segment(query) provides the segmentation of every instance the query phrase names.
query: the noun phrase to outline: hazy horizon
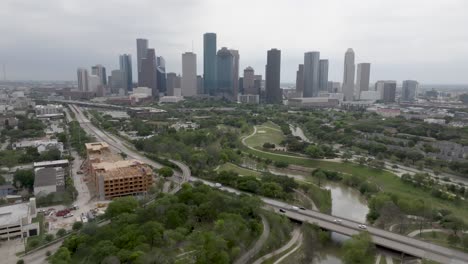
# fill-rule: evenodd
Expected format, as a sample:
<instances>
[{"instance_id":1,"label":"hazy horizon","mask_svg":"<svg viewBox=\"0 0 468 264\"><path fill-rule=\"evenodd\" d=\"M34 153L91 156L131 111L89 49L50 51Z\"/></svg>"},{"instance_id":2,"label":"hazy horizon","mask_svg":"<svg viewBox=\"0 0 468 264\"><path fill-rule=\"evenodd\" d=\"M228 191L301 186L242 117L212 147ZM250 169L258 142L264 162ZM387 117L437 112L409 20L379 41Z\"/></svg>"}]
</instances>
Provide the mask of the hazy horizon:
<instances>
[{"instance_id":1,"label":"hazy horizon","mask_svg":"<svg viewBox=\"0 0 468 264\"><path fill-rule=\"evenodd\" d=\"M203 75L203 32L217 32L218 49L224 46L240 50L240 76L246 66L252 66L257 73L264 75L267 49L277 48L282 51L281 79L283 83L294 82L297 65L302 62L304 52L316 50L321 52L321 58L330 59L330 80L342 82L344 53L351 46L356 54L356 63L371 62L371 81L387 79L396 80L414 79L424 84L468 84L468 32L464 25L468 24L468 1L458 0L438 1L369 0L293 1L236 1L202 0L151 1L147 0L127 1L121 0L111 3L82 0L36 2L32 0L4 0L0 15L0 66L5 63L8 80L76 80L76 68L101 64L105 66L108 72L118 68L118 54L131 53L135 78L136 81L136 38L148 38L150 48L155 48L157 55L165 57L168 72L181 72L181 53L192 50L192 41L198 64L197 75Z\"/></svg>"}]
</instances>

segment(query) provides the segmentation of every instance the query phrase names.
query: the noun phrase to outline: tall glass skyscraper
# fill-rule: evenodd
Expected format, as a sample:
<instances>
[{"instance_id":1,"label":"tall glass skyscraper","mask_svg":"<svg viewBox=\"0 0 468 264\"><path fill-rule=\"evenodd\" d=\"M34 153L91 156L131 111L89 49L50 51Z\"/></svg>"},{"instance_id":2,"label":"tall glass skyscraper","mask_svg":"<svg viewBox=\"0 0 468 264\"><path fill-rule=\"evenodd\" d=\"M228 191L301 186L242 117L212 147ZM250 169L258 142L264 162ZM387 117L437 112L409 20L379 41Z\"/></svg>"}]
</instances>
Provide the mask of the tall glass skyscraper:
<instances>
[{"instance_id":1,"label":"tall glass skyscraper","mask_svg":"<svg viewBox=\"0 0 468 264\"><path fill-rule=\"evenodd\" d=\"M213 95L216 93L217 85L217 58L216 51L217 53L216 34L214 33L205 33L204 36L204 66L203 64L204 70L203 76L204 82L204 93L207 94Z\"/></svg>"},{"instance_id":2,"label":"tall glass skyscraper","mask_svg":"<svg viewBox=\"0 0 468 264\"><path fill-rule=\"evenodd\" d=\"M282 91L280 87L281 60L281 51L277 49L272 49L267 52L266 78L266 102L270 104L282 104Z\"/></svg>"},{"instance_id":3,"label":"tall glass skyscraper","mask_svg":"<svg viewBox=\"0 0 468 264\"><path fill-rule=\"evenodd\" d=\"M232 52L225 47L224 47L217 52L217 79L218 83L216 91L217 94L221 94L227 98L232 99L234 95L234 85L233 81L234 67L234 57Z\"/></svg>"},{"instance_id":4,"label":"tall glass skyscraper","mask_svg":"<svg viewBox=\"0 0 468 264\"><path fill-rule=\"evenodd\" d=\"M317 97L319 92L319 70L320 52L306 52L304 56L304 86L303 97Z\"/></svg>"},{"instance_id":5,"label":"tall glass skyscraper","mask_svg":"<svg viewBox=\"0 0 468 264\"><path fill-rule=\"evenodd\" d=\"M119 57L120 70L124 72L125 78L125 87L124 87L127 92L133 90L132 70L131 54L124 54Z\"/></svg>"}]
</instances>

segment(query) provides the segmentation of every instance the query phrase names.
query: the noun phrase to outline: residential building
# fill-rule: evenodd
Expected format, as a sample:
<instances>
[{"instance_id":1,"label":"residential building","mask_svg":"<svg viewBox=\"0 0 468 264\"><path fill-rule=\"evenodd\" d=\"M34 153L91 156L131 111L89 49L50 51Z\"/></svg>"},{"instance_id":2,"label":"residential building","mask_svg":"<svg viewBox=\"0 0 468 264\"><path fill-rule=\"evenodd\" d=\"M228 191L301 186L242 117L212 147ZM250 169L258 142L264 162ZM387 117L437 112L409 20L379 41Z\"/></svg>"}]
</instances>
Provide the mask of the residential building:
<instances>
[{"instance_id":1,"label":"residential building","mask_svg":"<svg viewBox=\"0 0 468 264\"><path fill-rule=\"evenodd\" d=\"M36 116L44 116L59 115L63 115L63 107L62 105L48 104L46 105L37 105L35 106L35 110Z\"/></svg>"},{"instance_id":2,"label":"residential building","mask_svg":"<svg viewBox=\"0 0 468 264\"><path fill-rule=\"evenodd\" d=\"M354 99L354 95L355 67L355 55L353 49L350 48L345 52L344 69L343 86L342 91L344 94L345 101L353 101Z\"/></svg>"},{"instance_id":3,"label":"residential building","mask_svg":"<svg viewBox=\"0 0 468 264\"><path fill-rule=\"evenodd\" d=\"M187 52L182 55L182 77L181 82L182 96L187 97L192 97L197 95L197 69L196 54L192 52Z\"/></svg>"},{"instance_id":4,"label":"residential building","mask_svg":"<svg viewBox=\"0 0 468 264\"><path fill-rule=\"evenodd\" d=\"M132 72L132 66L131 55L129 54L122 54L124 55L120 55L119 60L120 70L124 73L125 79L124 83L126 92L132 91L133 87Z\"/></svg>"},{"instance_id":5,"label":"residential building","mask_svg":"<svg viewBox=\"0 0 468 264\"><path fill-rule=\"evenodd\" d=\"M329 65L329 61L325 59L321 59L320 61L319 59L319 92L324 92L328 91L328 77Z\"/></svg>"},{"instance_id":6,"label":"residential building","mask_svg":"<svg viewBox=\"0 0 468 264\"><path fill-rule=\"evenodd\" d=\"M77 72L78 88L79 91L88 91L88 70L83 68L78 68Z\"/></svg>"},{"instance_id":7,"label":"residential building","mask_svg":"<svg viewBox=\"0 0 468 264\"><path fill-rule=\"evenodd\" d=\"M354 95L357 100L360 100L362 96L362 93L367 91L369 90L370 74L370 63L359 63L357 67L356 86L355 92Z\"/></svg>"},{"instance_id":8,"label":"residential building","mask_svg":"<svg viewBox=\"0 0 468 264\"><path fill-rule=\"evenodd\" d=\"M253 68L249 66L249 67L246 68L245 67L242 82L244 83L242 83L244 94L249 95L258 95L259 93L259 91L255 89L255 73Z\"/></svg>"},{"instance_id":9,"label":"residential building","mask_svg":"<svg viewBox=\"0 0 468 264\"><path fill-rule=\"evenodd\" d=\"M30 198L29 202L10 205L0 207L0 240L6 239L8 240L16 238L24 238L39 235L40 229L38 222L32 223L33 218L37 216L36 202L35 198Z\"/></svg>"},{"instance_id":10,"label":"residential building","mask_svg":"<svg viewBox=\"0 0 468 264\"><path fill-rule=\"evenodd\" d=\"M282 104L282 91L280 87L281 62L281 51L277 49L270 49L267 53L266 76L266 102L270 104Z\"/></svg>"},{"instance_id":11,"label":"residential building","mask_svg":"<svg viewBox=\"0 0 468 264\"><path fill-rule=\"evenodd\" d=\"M299 97L303 97L304 87L304 64L299 64L298 70L296 72L296 93L297 93Z\"/></svg>"},{"instance_id":12,"label":"residential building","mask_svg":"<svg viewBox=\"0 0 468 264\"><path fill-rule=\"evenodd\" d=\"M142 63L143 59L147 57L148 43L148 41L149 40L140 38L136 40L137 46L137 66L138 80L138 84L141 86L140 80L142 79L141 74L142 67Z\"/></svg>"},{"instance_id":13,"label":"residential building","mask_svg":"<svg viewBox=\"0 0 468 264\"><path fill-rule=\"evenodd\" d=\"M312 51L314 52L306 52L304 55L304 86L303 97L317 97L319 92L319 82L320 52Z\"/></svg>"},{"instance_id":14,"label":"residential building","mask_svg":"<svg viewBox=\"0 0 468 264\"><path fill-rule=\"evenodd\" d=\"M415 100L419 84L417 81L411 80L404 80L402 86L402 95L401 100L406 102L410 102Z\"/></svg>"},{"instance_id":15,"label":"residential building","mask_svg":"<svg viewBox=\"0 0 468 264\"><path fill-rule=\"evenodd\" d=\"M63 143L59 142L55 139L50 139L52 140L23 140L12 144L12 148L15 149L29 148L30 147L37 148L38 152L41 153L48 150L56 148L57 149L61 152L63 152Z\"/></svg>"},{"instance_id":16,"label":"residential building","mask_svg":"<svg viewBox=\"0 0 468 264\"><path fill-rule=\"evenodd\" d=\"M92 74L98 76L100 81L100 84L103 85L107 85L107 79L106 68L103 66L99 64L98 65L92 66Z\"/></svg>"},{"instance_id":17,"label":"residential building","mask_svg":"<svg viewBox=\"0 0 468 264\"><path fill-rule=\"evenodd\" d=\"M146 53L146 57L142 59L141 65L139 85L141 87L147 87L151 89L152 91L152 96L157 97L159 93L157 83L157 66L155 50L153 49L147 49Z\"/></svg>"},{"instance_id":18,"label":"residential building","mask_svg":"<svg viewBox=\"0 0 468 264\"><path fill-rule=\"evenodd\" d=\"M204 70L203 76L204 82L204 90L205 88L204 94L215 95L218 84L217 79L217 42L216 38L217 38L215 33L204 33L204 65L203 63Z\"/></svg>"},{"instance_id":19,"label":"residential building","mask_svg":"<svg viewBox=\"0 0 468 264\"><path fill-rule=\"evenodd\" d=\"M34 194L36 197L43 196L50 194L50 193L63 192L65 191L65 176L64 169L60 167L47 167L45 168L36 168L34 171Z\"/></svg>"}]
</instances>

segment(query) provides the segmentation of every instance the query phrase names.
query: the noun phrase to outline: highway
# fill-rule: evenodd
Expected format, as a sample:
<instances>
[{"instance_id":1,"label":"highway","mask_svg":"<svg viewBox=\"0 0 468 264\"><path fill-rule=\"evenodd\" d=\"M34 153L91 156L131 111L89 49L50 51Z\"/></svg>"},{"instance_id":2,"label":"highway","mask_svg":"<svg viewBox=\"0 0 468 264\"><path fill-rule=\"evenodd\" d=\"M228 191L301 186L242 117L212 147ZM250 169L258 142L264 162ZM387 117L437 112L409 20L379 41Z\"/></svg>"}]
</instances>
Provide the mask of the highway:
<instances>
[{"instance_id":1,"label":"highway","mask_svg":"<svg viewBox=\"0 0 468 264\"><path fill-rule=\"evenodd\" d=\"M409 255L449 264L457 264L468 263L468 254L458 251L429 243L373 227L367 227L366 231L370 233L375 244L404 253ZM292 205L275 200L263 197L262 199L265 204L265 208L277 212L281 209L285 210L285 214L288 218L299 221L312 223L317 225L324 229L350 236L357 234L363 230L358 227L361 223L348 219L333 216L310 210L293 210ZM124 152L130 157L141 160L157 168L162 166L161 165L147 158L143 155L128 147L118 138L102 131L94 126L84 115L78 107L70 105L76 115L78 121L88 133L107 143L119 152ZM182 170L182 182L191 181L200 181L214 187L215 183L204 180L191 176L190 170L188 166L178 161L170 160ZM226 187L220 189L233 193L240 194L240 191ZM340 219L341 223L334 222L335 219Z\"/></svg>"}]
</instances>

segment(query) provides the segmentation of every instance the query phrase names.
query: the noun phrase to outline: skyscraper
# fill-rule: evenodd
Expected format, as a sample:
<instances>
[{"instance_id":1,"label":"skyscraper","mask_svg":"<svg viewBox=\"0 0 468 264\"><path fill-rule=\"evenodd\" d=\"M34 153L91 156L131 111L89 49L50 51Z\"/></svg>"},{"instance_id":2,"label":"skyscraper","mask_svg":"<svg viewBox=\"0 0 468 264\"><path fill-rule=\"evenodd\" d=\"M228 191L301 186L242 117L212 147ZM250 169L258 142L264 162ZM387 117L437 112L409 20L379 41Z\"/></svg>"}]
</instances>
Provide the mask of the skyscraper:
<instances>
[{"instance_id":1,"label":"skyscraper","mask_svg":"<svg viewBox=\"0 0 468 264\"><path fill-rule=\"evenodd\" d=\"M299 97L302 97L304 92L304 64L299 64L298 70L296 72L296 92Z\"/></svg>"},{"instance_id":2,"label":"skyscraper","mask_svg":"<svg viewBox=\"0 0 468 264\"><path fill-rule=\"evenodd\" d=\"M106 68L103 66L99 64L98 65L92 66L92 74L95 75L99 76L101 86L102 85L107 85L107 81Z\"/></svg>"},{"instance_id":3,"label":"skyscraper","mask_svg":"<svg viewBox=\"0 0 468 264\"><path fill-rule=\"evenodd\" d=\"M150 88L152 91L152 95L153 97L157 97L159 93L157 85L157 67L155 50L153 49L148 49L146 53L146 57L142 59L141 70L140 74L141 78L139 82L139 86L144 87Z\"/></svg>"},{"instance_id":4,"label":"skyscraper","mask_svg":"<svg viewBox=\"0 0 468 264\"><path fill-rule=\"evenodd\" d=\"M197 83L196 54L192 52L187 52L182 55L182 80L181 82L182 96L186 97L197 96Z\"/></svg>"},{"instance_id":5,"label":"skyscraper","mask_svg":"<svg viewBox=\"0 0 468 264\"><path fill-rule=\"evenodd\" d=\"M166 75L165 60L162 56L158 56L157 59L157 84L158 92L162 94L166 94L167 90Z\"/></svg>"},{"instance_id":6,"label":"skyscraper","mask_svg":"<svg viewBox=\"0 0 468 264\"><path fill-rule=\"evenodd\" d=\"M101 80L99 76L97 75L88 75L88 91L93 92L98 92L99 89L101 85Z\"/></svg>"},{"instance_id":7,"label":"skyscraper","mask_svg":"<svg viewBox=\"0 0 468 264\"><path fill-rule=\"evenodd\" d=\"M352 48L350 48L346 51L345 55L344 66L344 71L343 86L342 90L344 94L344 100L347 101L352 101L354 98L354 91L355 69L355 56L354 52Z\"/></svg>"},{"instance_id":8,"label":"skyscraper","mask_svg":"<svg viewBox=\"0 0 468 264\"><path fill-rule=\"evenodd\" d=\"M329 65L329 61L325 59L321 59L320 61L319 59L319 91L322 92L326 92L328 87L328 77Z\"/></svg>"},{"instance_id":9,"label":"skyscraper","mask_svg":"<svg viewBox=\"0 0 468 264\"><path fill-rule=\"evenodd\" d=\"M204 89L203 88L203 77L201 75L197 75L197 94L203 94Z\"/></svg>"},{"instance_id":10,"label":"skyscraper","mask_svg":"<svg viewBox=\"0 0 468 264\"><path fill-rule=\"evenodd\" d=\"M176 73L170 72L171 73L167 73L166 86L167 92L166 90L166 95L169 96L173 96L174 94L174 88L180 88L180 80L177 79L181 77L178 77Z\"/></svg>"},{"instance_id":11,"label":"skyscraper","mask_svg":"<svg viewBox=\"0 0 468 264\"><path fill-rule=\"evenodd\" d=\"M132 70L131 54L124 54L119 57L120 70L124 72L125 76L125 86L126 92L134 90L133 89Z\"/></svg>"},{"instance_id":12,"label":"skyscraper","mask_svg":"<svg viewBox=\"0 0 468 264\"><path fill-rule=\"evenodd\" d=\"M77 72L78 90L81 91L88 91L88 70L84 68L79 68L78 67Z\"/></svg>"},{"instance_id":13,"label":"skyscraper","mask_svg":"<svg viewBox=\"0 0 468 264\"><path fill-rule=\"evenodd\" d=\"M205 94L215 95L217 86L217 54L216 33L205 33L204 36L204 74L203 74Z\"/></svg>"},{"instance_id":14,"label":"skyscraper","mask_svg":"<svg viewBox=\"0 0 468 264\"><path fill-rule=\"evenodd\" d=\"M402 91L402 101L410 102L415 100L415 99L419 85L420 84L416 81L412 80L405 80L404 82L403 80Z\"/></svg>"},{"instance_id":15,"label":"skyscraper","mask_svg":"<svg viewBox=\"0 0 468 264\"><path fill-rule=\"evenodd\" d=\"M222 96L231 100L236 100L236 95L234 95L234 57L231 51L226 48L227 47L222 47L217 53L217 75L218 85L216 90L216 94L222 95Z\"/></svg>"},{"instance_id":16,"label":"skyscraper","mask_svg":"<svg viewBox=\"0 0 468 264\"><path fill-rule=\"evenodd\" d=\"M375 85L376 89L376 91L378 91L380 95L380 100L381 100L385 103L391 103L395 102L396 90L396 81L377 81Z\"/></svg>"},{"instance_id":17,"label":"skyscraper","mask_svg":"<svg viewBox=\"0 0 468 264\"><path fill-rule=\"evenodd\" d=\"M360 95L363 91L368 91L369 87L370 77L370 63L359 63L357 68L356 83L356 87L354 97L358 100L361 98Z\"/></svg>"},{"instance_id":18,"label":"skyscraper","mask_svg":"<svg viewBox=\"0 0 468 264\"><path fill-rule=\"evenodd\" d=\"M281 62L281 51L277 49L272 49L267 52L266 76L266 102L272 104L282 104L282 91L280 87Z\"/></svg>"},{"instance_id":19,"label":"skyscraper","mask_svg":"<svg viewBox=\"0 0 468 264\"><path fill-rule=\"evenodd\" d=\"M315 52L306 52L304 56L304 86L303 97L317 97L319 92L319 70L320 52L313 51Z\"/></svg>"},{"instance_id":20,"label":"skyscraper","mask_svg":"<svg viewBox=\"0 0 468 264\"><path fill-rule=\"evenodd\" d=\"M148 40L146 39L140 39L140 38L136 40L137 46L137 64L138 82L141 87L140 81L141 77L142 61L146 57L148 46Z\"/></svg>"},{"instance_id":21,"label":"skyscraper","mask_svg":"<svg viewBox=\"0 0 468 264\"><path fill-rule=\"evenodd\" d=\"M239 90L239 62L240 58L238 50L231 49L230 52L232 53L233 57L233 95L236 101Z\"/></svg>"},{"instance_id":22,"label":"skyscraper","mask_svg":"<svg viewBox=\"0 0 468 264\"><path fill-rule=\"evenodd\" d=\"M250 67L248 67L244 69L243 80L243 86L244 94L248 94L257 95L259 94L259 91L255 89L255 73L253 68L249 66Z\"/></svg>"},{"instance_id":23,"label":"skyscraper","mask_svg":"<svg viewBox=\"0 0 468 264\"><path fill-rule=\"evenodd\" d=\"M123 71L119 70L114 70L111 72L111 76L109 84L111 89L111 93L115 94L119 94L119 90L122 89L124 89L125 85L125 74Z\"/></svg>"}]
</instances>

